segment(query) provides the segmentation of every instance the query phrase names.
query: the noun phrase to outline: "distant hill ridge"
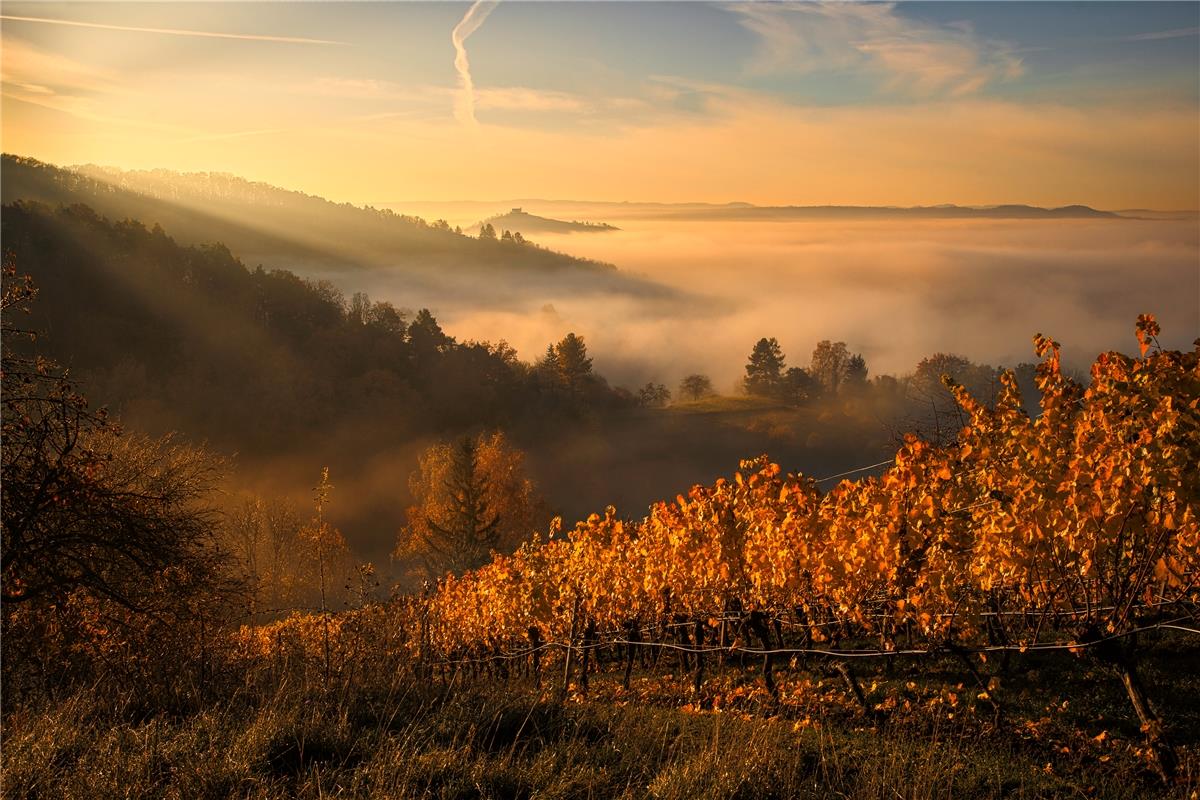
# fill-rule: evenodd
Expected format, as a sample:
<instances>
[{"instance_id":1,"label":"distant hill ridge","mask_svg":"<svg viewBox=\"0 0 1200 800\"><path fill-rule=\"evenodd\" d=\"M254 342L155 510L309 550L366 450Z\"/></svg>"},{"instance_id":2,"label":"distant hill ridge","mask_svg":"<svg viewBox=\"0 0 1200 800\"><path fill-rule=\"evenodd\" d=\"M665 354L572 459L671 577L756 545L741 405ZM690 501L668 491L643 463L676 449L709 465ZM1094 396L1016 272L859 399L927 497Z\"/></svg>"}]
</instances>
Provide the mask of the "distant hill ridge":
<instances>
[{"instance_id":1,"label":"distant hill ridge","mask_svg":"<svg viewBox=\"0 0 1200 800\"><path fill-rule=\"evenodd\" d=\"M579 221L566 221L535 215L525 211L520 207L514 207L507 213L495 215L485 219L468 229L469 232L477 232L488 224L492 224L498 234L505 230L520 233L527 236L545 233L606 232L616 231L620 229L610 224Z\"/></svg>"},{"instance_id":2,"label":"distant hill ridge","mask_svg":"<svg viewBox=\"0 0 1200 800\"><path fill-rule=\"evenodd\" d=\"M290 202L307 202L353 208L358 208L350 203L336 203L319 196L287 189L263 182L250 180L231 173L215 171L182 172L161 168L142 170L128 170L89 163L64 167L66 170L135 192L165 199L178 199L186 197L202 197L215 200L231 200L266 205L283 206ZM416 224L425 224L419 217L398 215L403 220ZM363 210L375 210L370 206L364 206Z\"/></svg>"},{"instance_id":3,"label":"distant hill ridge","mask_svg":"<svg viewBox=\"0 0 1200 800\"><path fill-rule=\"evenodd\" d=\"M0 234L19 274L31 276L40 293L21 325L40 334L27 353L44 355L71 369L96 404L113 406L132 427L157 434L175 430L229 452L260 456L289 451L299 440L311 447L341 431L368 431L373 447L388 441L394 446L451 429L523 422L542 428L571 411L556 384L548 385L506 345L456 340L444 331L430 310L405 311L406 302L373 301L362 291L348 297L329 280L310 280L283 269L249 268L222 245L184 246L162 229L127 220L110 220L81 204L53 207L34 201L19 201L2 206ZM588 399L599 408L627 403L596 374Z\"/></svg>"},{"instance_id":4,"label":"distant hill ridge","mask_svg":"<svg viewBox=\"0 0 1200 800\"><path fill-rule=\"evenodd\" d=\"M400 267L424 274L452 272L521 273L598 273L615 271L611 264L574 257L529 244L483 241L455 231L442 221L433 223L386 209L354 206L221 173L180 173L162 169L127 171L90 165L77 168L64 168L25 157L3 154L0 188L4 205L23 200L58 205L85 204L109 219L133 219L169 230L183 244L222 242L247 263L283 268L348 269L378 267Z\"/></svg>"},{"instance_id":5,"label":"distant hill ridge","mask_svg":"<svg viewBox=\"0 0 1200 800\"><path fill-rule=\"evenodd\" d=\"M1075 204L1049 208L1025 204L963 205L953 203L920 206L858 205L757 205L745 202L715 203L693 202L679 203L616 201L562 200L528 198L516 200L409 201L384 204L393 208L419 208L425 213L462 219L484 214L500 205L519 208L526 214L556 218L575 215L615 219L694 220L717 219L753 221L835 218L1018 219L1122 219L1162 216L1165 212L1144 211L1140 212L1100 210L1083 204Z\"/></svg>"},{"instance_id":6,"label":"distant hill ridge","mask_svg":"<svg viewBox=\"0 0 1200 800\"><path fill-rule=\"evenodd\" d=\"M713 209L705 213L723 217L779 215L798 216L891 216L941 218L998 218L1021 219L1052 218L1119 218L1120 214L1095 209L1088 206L1079 204L1053 208L1046 208L1021 204L1006 204L991 206L962 206L950 204L903 207L895 206L757 206Z\"/></svg>"}]
</instances>

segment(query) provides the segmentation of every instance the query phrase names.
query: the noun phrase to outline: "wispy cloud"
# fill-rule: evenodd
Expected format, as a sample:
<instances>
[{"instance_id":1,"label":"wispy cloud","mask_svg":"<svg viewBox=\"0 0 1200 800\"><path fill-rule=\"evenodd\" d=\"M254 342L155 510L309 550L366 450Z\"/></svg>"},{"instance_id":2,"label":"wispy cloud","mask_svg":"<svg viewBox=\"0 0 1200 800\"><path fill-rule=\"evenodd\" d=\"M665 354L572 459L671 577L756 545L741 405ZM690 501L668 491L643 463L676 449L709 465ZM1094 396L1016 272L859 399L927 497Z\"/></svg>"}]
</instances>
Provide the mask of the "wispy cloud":
<instances>
[{"instance_id":1,"label":"wispy cloud","mask_svg":"<svg viewBox=\"0 0 1200 800\"><path fill-rule=\"evenodd\" d=\"M50 51L18 39L3 41L4 48L0 79L6 91L20 89L39 94L86 96L115 91L119 84L116 76L109 71L93 64L85 64L66 55Z\"/></svg>"},{"instance_id":2,"label":"wispy cloud","mask_svg":"<svg viewBox=\"0 0 1200 800\"><path fill-rule=\"evenodd\" d=\"M48 51L21 40L5 40L3 60L0 70L0 92L5 97L93 121L115 121L103 111L105 105L99 98L109 97L122 91L116 76L104 69L77 61L68 56Z\"/></svg>"},{"instance_id":3,"label":"wispy cloud","mask_svg":"<svg viewBox=\"0 0 1200 800\"><path fill-rule=\"evenodd\" d=\"M413 118L442 119L449 104L459 105L462 88L427 84L413 85L384 80L334 77L327 76L288 87L288 91L320 97L330 97L385 104L391 108L355 117L361 121L377 119ZM525 86L490 86L485 88L473 87L471 108L507 112L525 112L530 115L537 115L539 123L545 123L545 114L557 114L566 119L594 118L609 115L615 118L633 111L648 112L652 110L650 101L644 99L624 96L584 94ZM456 113L454 118L469 125L471 121Z\"/></svg>"},{"instance_id":4,"label":"wispy cloud","mask_svg":"<svg viewBox=\"0 0 1200 800\"><path fill-rule=\"evenodd\" d=\"M338 41L312 38L268 35L204 31L184 29L127 26L51 18L35 17L0 14L0 19L10 21L57 25L94 29L179 36L270 42L296 44L343 45L348 43Z\"/></svg>"},{"instance_id":5,"label":"wispy cloud","mask_svg":"<svg viewBox=\"0 0 1200 800\"><path fill-rule=\"evenodd\" d=\"M465 43L466 39L478 29L497 4L496 0L476 0L452 31L451 38L455 51L454 65L458 75L460 91L455 106L455 116L462 123L472 126L478 125L475 115L475 90Z\"/></svg>"},{"instance_id":6,"label":"wispy cloud","mask_svg":"<svg viewBox=\"0 0 1200 800\"><path fill-rule=\"evenodd\" d=\"M579 95L565 92L543 90L526 87L496 87L478 91L477 101L479 105L486 108L510 110L537 111L582 112L592 110L595 105Z\"/></svg>"},{"instance_id":7,"label":"wispy cloud","mask_svg":"<svg viewBox=\"0 0 1200 800\"><path fill-rule=\"evenodd\" d=\"M1200 37L1200 27L1189 27L1161 31L1144 33L1123 37L1122 41L1150 41L1171 39L1178 38L1195 38Z\"/></svg>"},{"instance_id":8,"label":"wispy cloud","mask_svg":"<svg viewBox=\"0 0 1200 800\"><path fill-rule=\"evenodd\" d=\"M1010 47L978 38L967 24L922 25L897 15L894 4L838 3L733 3L726 7L738 16L740 23L759 37L758 50L746 69L752 74L795 73L842 71L876 73L885 88L928 97L936 95L957 96L974 93L992 81L1017 77L1023 72L1021 60Z\"/></svg>"}]
</instances>

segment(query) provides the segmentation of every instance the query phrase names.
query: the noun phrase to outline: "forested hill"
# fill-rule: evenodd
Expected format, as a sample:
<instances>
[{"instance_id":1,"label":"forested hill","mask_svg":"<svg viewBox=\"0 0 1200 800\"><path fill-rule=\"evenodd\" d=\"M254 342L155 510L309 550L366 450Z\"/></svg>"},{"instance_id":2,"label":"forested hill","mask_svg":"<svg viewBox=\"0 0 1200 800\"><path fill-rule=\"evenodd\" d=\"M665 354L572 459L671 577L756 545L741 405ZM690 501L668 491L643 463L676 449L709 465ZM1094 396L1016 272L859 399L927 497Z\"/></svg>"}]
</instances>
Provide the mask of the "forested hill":
<instances>
[{"instance_id":1,"label":"forested hill","mask_svg":"<svg viewBox=\"0 0 1200 800\"><path fill-rule=\"evenodd\" d=\"M386 266L434 276L446 272L527 275L612 273L613 266L556 252L528 243L486 241L456 233L445 224L369 207L339 204L318 197L218 173L178 173L165 170L124 171L92 167L65 169L28 158L4 154L2 166L2 194L5 205L23 199L55 205L83 204L112 219L134 219L169 230L183 244L197 244L220 241L246 263L293 269L342 269Z\"/></svg>"},{"instance_id":2,"label":"forested hill","mask_svg":"<svg viewBox=\"0 0 1200 800\"><path fill-rule=\"evenodd\" d=\"M618 231L617 227L604 223L559 220L532 214L520 208L512 208L509 212L493 216L486 219L468 229L469 233L476 233L488 225L492 226L497 234L503 231L518 232L525 236L534 236L545 233L555 234L605 232Z\"/></svg>"},{"instance_id":3,"label":"forested hill","mask_svg":"<svg viewBox=\"0 0 1200 800\"><path fill-rule=\"evenodd\" d=\"M459 343L443 331L429 311L407 312L358 294L347 300L331 283L308 281L287 270L249 269L223 245L183 246L161 229L132 221L112 222L84 205L55 208L23 202L2 207L0 234L19 274L30 274L40 291L32 318L21 325L39 331L38 351L69 367L94 402L113 405L125 421L151 431L179 430L228 452L269 454L354 430L368 431L375 446L476 426L516 425L534 419L539 426L578 413L581 401L593 409L621 401L600 378L589 376L587 391L566 393L502 344Z\"/></svg>"}]
</instances>

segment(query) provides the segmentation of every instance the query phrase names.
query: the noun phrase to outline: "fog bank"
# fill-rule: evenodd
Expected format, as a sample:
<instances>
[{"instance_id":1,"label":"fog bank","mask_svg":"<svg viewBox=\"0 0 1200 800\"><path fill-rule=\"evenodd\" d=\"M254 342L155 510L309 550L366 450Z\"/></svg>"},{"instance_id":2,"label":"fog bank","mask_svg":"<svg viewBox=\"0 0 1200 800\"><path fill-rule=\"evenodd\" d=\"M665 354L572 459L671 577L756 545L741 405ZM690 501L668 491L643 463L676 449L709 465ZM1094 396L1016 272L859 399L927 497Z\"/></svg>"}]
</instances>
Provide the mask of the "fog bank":
<instances>
[{"instance_id":1,"label":"fog bank","mask_svg":"<svg viewBox=\"0 0 1200 800\"><path fill-rule=\"evenodd\" d=\"M645 278L646 292L581 293L556 282L515 284L498 275L493 284L415 293L386 270L342 280L406 306L430 305L449 332L458 337L509 341L526 360L538 357L548 343L572 330L586 337L598 370L616 382L635 386L651 379L673 385L687 372L707 372L724 392L734 388L752 343L762 336L777 336L792 365L807 365L814 343L822 339L843 340L867 358L872 374L909 372L922 357L938 351L956 352L979 362L1009 365L1033 359L1031 337L1039 331L1062 341L1068 362L1084 367L1103 349L1134 349L1133 324L1138 313L1155 313L1163 325L1165 346L1184 348L1200 333L1200 222L1194 217L1179 219L699 222L634 216L602 219L622 229L595 236L545 235L538 242L564 252L607 261ZM494 301L480 310L481 294Z\"/></svg>"}]
</instances>

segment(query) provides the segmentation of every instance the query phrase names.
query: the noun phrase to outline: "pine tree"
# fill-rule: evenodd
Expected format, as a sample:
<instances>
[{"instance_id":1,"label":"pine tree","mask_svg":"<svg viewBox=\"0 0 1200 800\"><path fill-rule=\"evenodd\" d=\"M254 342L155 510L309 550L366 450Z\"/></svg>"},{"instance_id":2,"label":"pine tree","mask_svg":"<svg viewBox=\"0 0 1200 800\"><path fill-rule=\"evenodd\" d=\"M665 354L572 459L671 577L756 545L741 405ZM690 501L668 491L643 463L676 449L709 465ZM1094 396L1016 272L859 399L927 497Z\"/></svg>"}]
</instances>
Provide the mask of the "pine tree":
<instances>
[{"instance_id":1,"label":"pine tree","mask_svg":"<svg viewBox=\"0 0 1200 800\"><path fill-rule=\"evenodd\" d=\"M587 350L584 338L571 332L554 347L561 375L568 386L576 386L587 376L592 373L592 360L587 354Z\"/></svg>"},{"instance_id":2,"label":"pine tree","mask_svg":"<svg viewBox=\"0 0 1200 800\"><path fill-rule=\"evenodd\" d=\"M426 577L437 577L448 571L457 573L486 564L493 551L510 551L548 516L532 482L523 475L524 454L509 446L503 434L496 433L489 436L465 437L452 444L434 445L421 456L419 470L413 474L409 485L416 503L407 510L407 524L401 529L396 554L399 559L416 559Z\"/></svg>"},{"instance_id":3,"label":"pine tree","mask_svg":"<svg viewBox=\"0 0 1200 800\"><path fill-rule=\"evenodd\" d=\"M748 394L766 397L776 397L780 395L783 387L783 377L785 365L785 358L777 339L773 338L761 338L753 348L747 365L744 385Z\"/></svg>"},{"instance_id":4,"label":"pine tree","mask_svg":"<svg viewBox=\"0 0 1200 800\"><path fill-rule=\"evenodd\" d=\"M444 544L449 544L450 568L456 571L472 568L486 562L488 555L495 549L500 515L488 508L486 501L487 481L478 468L477 449L474 440L465 437L458 442L453 451L450 470L444 482L450 496L449 515L440 523L432 518L427 523Z\"/></svg>"}]
</instances>

